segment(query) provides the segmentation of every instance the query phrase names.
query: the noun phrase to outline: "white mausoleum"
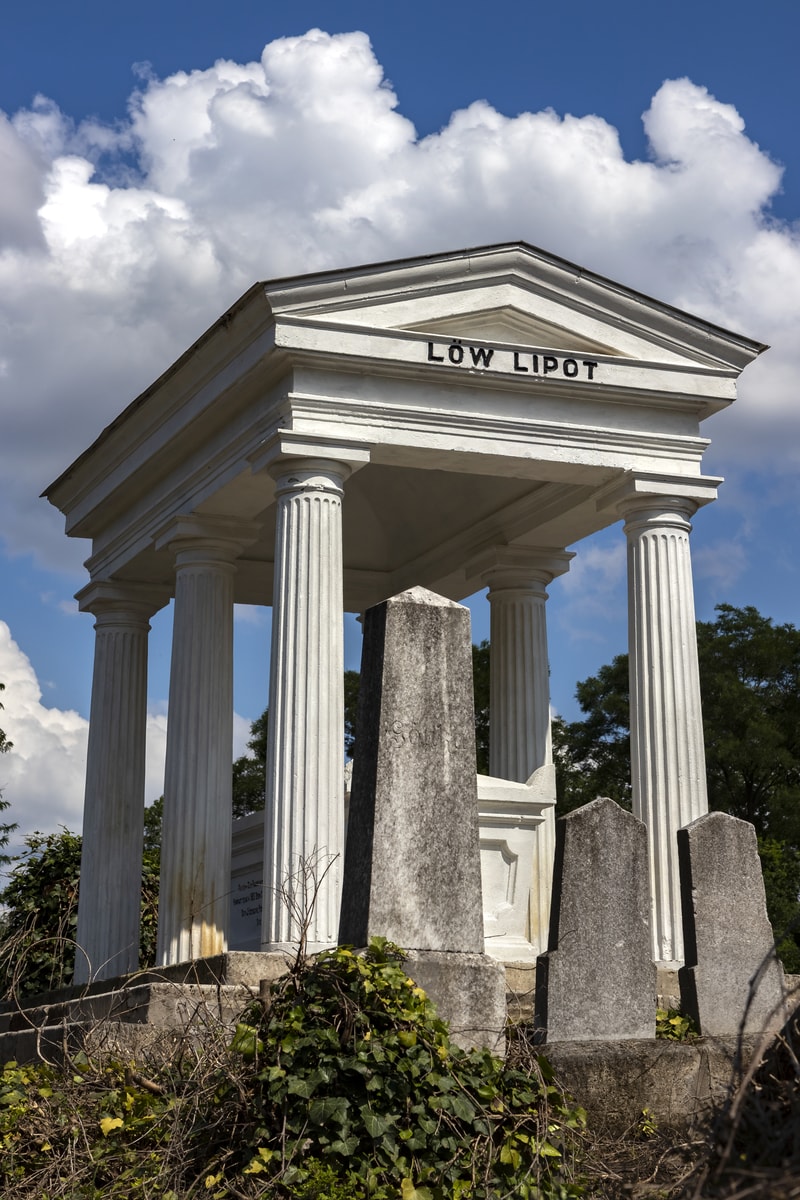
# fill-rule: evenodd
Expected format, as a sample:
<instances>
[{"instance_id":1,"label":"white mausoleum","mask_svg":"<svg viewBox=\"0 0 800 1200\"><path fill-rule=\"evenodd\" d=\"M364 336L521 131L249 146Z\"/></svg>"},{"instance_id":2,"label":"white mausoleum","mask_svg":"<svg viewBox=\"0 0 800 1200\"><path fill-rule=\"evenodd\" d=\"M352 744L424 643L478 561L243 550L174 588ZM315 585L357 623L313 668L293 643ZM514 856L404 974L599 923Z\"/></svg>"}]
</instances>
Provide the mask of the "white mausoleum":
<instances>
[{"instance_id":1,"label":"white mausoleum","mask_svg":"<svg viewBox=\"0 0 800 1200\"><path fill-rule=\"evenodd\" d=\"M618 521L628 546L633 805L649 829L654 959L667 964L683 959L675 831L707 810L689 537L695 512L714 498L720 480L703 475L700 421L734 401L737 376L764 346L611 282L520 242L256 284L158 380L131 404L44 493L65 515L68 535L92 540L88 582L77 598L97 622L88 756L76 980L120 974L137 966L149 618L174 597L158 957L163 965L225 951L230 891L233 603L273 605L264 876L263 948L283 947L299 934L293 919L271 890L311 854L339 855L324 879L309 936L312 947L336 942L343 842L343 617L417 584L459 600L488 585L491 614L491 775L522 783L550 761L546 604L548 584L568 569L575 543ZM554 842L551 807L531 865L530 941L544 949Z\"/></svg>"}]
</instances>

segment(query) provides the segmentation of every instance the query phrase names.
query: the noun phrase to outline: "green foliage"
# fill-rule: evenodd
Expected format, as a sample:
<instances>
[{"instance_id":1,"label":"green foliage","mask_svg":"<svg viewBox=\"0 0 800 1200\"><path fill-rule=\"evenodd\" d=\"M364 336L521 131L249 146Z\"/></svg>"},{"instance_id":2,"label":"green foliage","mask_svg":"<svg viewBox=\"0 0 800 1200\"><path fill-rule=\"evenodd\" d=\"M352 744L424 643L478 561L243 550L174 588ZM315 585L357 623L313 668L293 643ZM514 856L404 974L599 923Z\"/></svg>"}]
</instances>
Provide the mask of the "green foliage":
<instances>
[{"instance_id":1,"label":"green foliage","mask_svg":"<svg viewBox=\"0 0 800 1200\"><path fill-rule=\"evenodd\" d=\"M582 712L586 714L583 720L568 724L557 718L553 723L553 750L556 767L558 812L565 813L590 802L599 796L609 796L629 811L631 804L628 660L627 655L619 655L608 665L602 667L597 675L577 684L576 695Z\"/></svg>"},{"instance_id":2,"label":"green foliage","mask_svg":"<svg viewBox=\"0 0 800 1200\"><path fill-rule=\"evenodd\" d=\"M800 974L800 905L797 900L800 895L800 852L797 847L773 838L759 838L758 844L765 887L768 916L776 938L777 951L786 971L793 974Z\"/></svg>"},{"instance_id":3,"label":"green foliage","mask_svg":"<svg viewBox=\"0 0 800 1200\"><path fill-rule=\"evenodd\" d=\"M473 644L472 649L476 747L477 771L482 774L489 774L490 700L490 644L486 639L479 644Z\"/></svg>"},{"instance_id":4,"label":"green foliage","mask_svg":"<svg viewBox=\"0 0 800 1200\"><path fill-rule=\"evenodd\" d=\"M658 1131L658 1123L656 1117L648 1107L644 1107L641 1112L637 1131L640 1137L645 1138L650 1138L655 1136Z\"/></svg>"},{"instance_id":5,"label":"green foliage","mask_svg":"<svg viewBox=\"0 0 800 1200\"><path fill-rule=\"evenodd\" d=\"M10 834L17 828L16 823L4 823L0 822L0 851L7 846ZM0 728L0 754L9 751L13 745L7 738L3 730ZM0 792L0 813L10 806ZM0 853L0 865L4 865L10 861L7 855ZM4 690L5 685L0 682L0 691ZM2 704L0 704L0 709L2 709Z\"/></svg>"},{"instance_id":6,"label":"green foliage","mask_svg":"<svg viewBox=\"0 0 800 1200\"><path fill-rule=\"evenodd\" d=\"M237 818L263 809L265 802L265 776L268 729L268 710L266 709L251 725L251 736L247 743L250 753L235 760L232 767L233 777L233 816Z\"/></svg>"},{"instance_id":7,"label":"green foliage","mask_svg":"<svg viewBox=\"0 0 800 1200\"><path fill-rule=\"evenodd\" d=\"M25 838L25 850L15 859L16 863L0 896L0 901L7 908L0 951L0 988L4 997L13 994L24 996L57 988L70 983L73 970L81 839L64 828L59 834L31 834Z\"/></svg>"},{"instance_id":8,"label":"green foliage","mask_svg":"<svg viewBox=\"0 0 800 1200\"><path fill-rule=\"evenodd\" d=\"M81 852L81 838L65 829L56 834L33 833L24 839L25 850L12 860L15 864L0 898L0 902L6 909L0 934L0 996L29 996L70 984L74 967ZM140 943L140 961L143 966L153 965L155 959L160 861L160 828L162 805L160 800L145 811L145 831L142 882L142 903Z\"/></svg>"},{"instance_id":9,"label":"green foliage","mask_svg":"<svg viewBox=\"0 0 800 1200\"><path fill-rule=\"evenodd\" d=\"M586 1120L582 1111L571 1107L556 1087L545 1059L531 1073L509 1067L485 1051L466 1052L454 1046L423 991L406 976L400 950L377 938L362 957L343 947L302 964L274 985L269 1005L254 1004L243 1014L228 1049L176 1050L159 1067L75 1058L65 1069L7 1064L0 1081L0 1188L14 1197L160 1197L164 1200L269 1196L297 1200L486 1200L507 1195L527 1200L568 1200L583 1193L569 1172L574 1143Z\"/></svg>"},{"instance_id":10,"label":"green foliage","mask_svg":"<svg viewBox=\"0 0 800 1200\"><path fill-rule=\"evenodd\" d=\"M693 1039L699 1036L699 1032L693 1020L676 1009L672 1008L666 1010L659 1007L656 1011L656 1038L666 1040L685 1042Z\"/></svg>"},{"instance_id":11,"label":"green foliage","mask_svg":"<svg viewBox=\"0 0 800 1200\"><path fill-rule=\"evenodd\" d=\"M738 608L719 604L716 622L699 622L697 629L709 801L709 809L724 811L754 824L759 838L769 914L785 968L800 972L800 681L800 632L793 625L775 625L752 607ZM630 808L628 656L621 654L594 676L578 684L576 693L585 718L574 723L554 722L553 735L559 811L566 812L603 794Z\"/></svg>"},{"instance_id":12,"label":"green foliage","mask_svg":"<svg viewBox=\"0 0 800 1200\"><path fill-rule=\"evenodd\" d=\"M7 1062L0 1077L0 1181L3 1196L88 1198L95 1200L108 1196L156 1196L166 1200L179 1200L173 1191L159 1186L160 1169L175 1127L170 1119L171 1096L136 1073L132 1066L114 1060L94 1064L81 1052L62 1071L44 1063L21 1065Z\"/></svg>"},{"instance_id":13,"label":"green foliage","mask_svg":"<svg viewBox=\"0 0 800 1200\"><path fill-rule=\"evenodd\" d=\"M474 1200L505 1193L525 1198L580 1194L561 1177L565 1144L584 1121L582 1111L569 1108L543 1061L535 1077L512 1069L486 1051L463 1052L451 1042L446 1024L438 1019L426 995L404 972L402 952L383 939L374 939L364 956L344 947L328 952L276 984L267 1013L252 1012L237 1028L233 1044L252 1072L251 1127L245 1172L276 1176L284 1185L308 1183L306 1158L328 1164L334 1178L349 1186L348 1195L395 1196L432 1200L461 1196Z\"/></svg>"},{"instance_id":14,"label":"green foliage","mask_svg":"<svg viewBox=\"0 0 800 1200\"><path fill-rule=\"evenodd\" d=\"M698 643L705 728L705 744L710 806L753 823L760 837L776 837L795 846L800 842L800 631L791 625L775 625L752 607L739 609L719 604L716 623L698 623Z\"/></svg>"}]
</instances>

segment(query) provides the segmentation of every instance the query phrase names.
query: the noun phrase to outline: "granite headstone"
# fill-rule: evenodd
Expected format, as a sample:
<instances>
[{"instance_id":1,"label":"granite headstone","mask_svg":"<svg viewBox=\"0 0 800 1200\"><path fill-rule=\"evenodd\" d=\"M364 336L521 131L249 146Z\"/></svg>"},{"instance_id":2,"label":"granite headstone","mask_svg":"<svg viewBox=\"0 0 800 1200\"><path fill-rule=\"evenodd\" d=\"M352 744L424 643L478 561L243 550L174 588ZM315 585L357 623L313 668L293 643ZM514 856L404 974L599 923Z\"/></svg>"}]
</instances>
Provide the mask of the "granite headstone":
<instances>
[{"instance_id":1,"label":"granite headstone","mask_svg":"<svg viewBox=\"0 0 800 1200\"><path fill-rule=\"evenodd\" d=\"M539 1037L545 1041L651 1038L655 1037L656 973L651 950L649 920L650 905L645 825L610 799L602 797L559 819L556 824L556 852L548 952L538 958L534 1023Z\"/></svg>"},{"instance_id":2,"label":"granite headstone","mask_svg":"<svg viewBox=\"0 0 800 1200\"><path fill-rule=\"evenodd\" d=\"M714 812L703 816L677 832L686 964L679 972L682 1009L696 1021L703 1035L720 1036L780 1029L785 1020L783 971L775 953L773 934L767 915L764 886L754 825L724 813Z\"/></svg>"},{"instance_id":3,"label":"granite headstone","mask_svg":"<svg viewBox=\"0 0 800 1200\"><path fill-rule=\"evenodd\" d=\"M375 935L386 937L411 953L406 969L431 995L461 1043L498 1048L506 1015L503 968L484 954L475 750L470 622L468 609L417 586L366 611L355 755L346 848L339 941L362 947Z\"/></svg>"}]
</instances>

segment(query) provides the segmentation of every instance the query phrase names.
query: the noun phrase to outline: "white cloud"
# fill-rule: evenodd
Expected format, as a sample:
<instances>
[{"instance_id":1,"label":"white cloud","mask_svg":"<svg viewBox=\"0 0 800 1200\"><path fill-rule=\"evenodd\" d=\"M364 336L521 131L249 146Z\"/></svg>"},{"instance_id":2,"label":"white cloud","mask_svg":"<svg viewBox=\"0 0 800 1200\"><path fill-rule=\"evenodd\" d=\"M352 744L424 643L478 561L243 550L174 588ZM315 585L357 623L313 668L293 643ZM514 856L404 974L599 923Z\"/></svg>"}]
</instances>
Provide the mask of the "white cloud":
<instances>
[{"instance_id":1,"label":"white cloud","mask_svg":"<svg viewBox=\"0 0 800 1200\"><path fill-rule=\"evenodd\" d=\"M22 836L35 830L47 833L65 826L78 833L82 826L84 786L89 722L77 712L48 707L42 703L42 690L31 662L14 640L7 624L0 620L0 679L6 686L0 697L0 724L13 748L0 757L0 790L10 806L1 820L17 822L19 829L13 836L14 846L20 846ZM163 792L167 723L166 704L152 703L148 709L145 790L145 802L150 803ZM251 723L239 714L234 714L233 758L245 753Z\"/></svg>"},{"instance_id":2,"label":"white cloud","mask_svg":"<svg viewBox=\"0 0 800 1200\"><path fill-rule=\"evenodd\" d=\"M647 161L626 161L615 129L599 116L560 116L551 110L506 117L481 100L455 113L440 132L420 140L402 113L364 34L328 35L318 31L269 43L258 63L227 62L161 79L145 73L126 120L112 127L71 121L44 97L0 124L4 184L0 207L0 355L4 419L0 503L11 553L32 550L50 565L77 567L87 547L66 543L60 518L35 497L141 389L255 279L519 237L773 345L771 353L747 371L738 405L709 424L718 459L768 465L771 472L796 468L800 429L795 383L800 365L800 235L795 227L771 220L768 204L780 185L781 169L747 135L741 114L687 79L664 82L643 118L652 157Z\"/></svg>"},{"instance_id":3,"label":"white cloud","mask_svg":"<svg viewBox=\"0 0 800 1200\"><path fill-rule=\"evenodd\" d=\"M745 572L749 564L748 551L741 538L727 538L694 549L692 555L693 573L697 579L709 581L716 586L718 592L728 592Z\"/></svg>"},{"instance_id":4,"label":"white cloud","mask_svg":"<svg viewBox=\"0 0 800 1200\"><path fill-rule=\"evenodd\" d=\"M626 543L619 529L614 528L615 542L604 543L601 535L582 544L579 552L572 561L568 573L559 579L561 598L559 605L561 625L570 630L571 636L585 637L594 636L573 626L574 621L582 622L589 618L606 614L612 599L617 597L625 582L627 569L627 552Z\"/></svg>"},{"instance_id":5,"label":"white cloud","mask_svg":"<svg viewBox=\"0 0 800 1200\"><path fill-rule=\"evenodd\" d=\"M4 816L19 823L19 835L35 830L49 832L64 824L75 831L81 827L88 722L76 712L49 708L42 704L42 692L30 661L12 638L8 626L0 620L0 679L6 685L0 699L3 705L0 724L13 746L0 760L0 788L11 807Z\"/></svg>"}]
</instances>

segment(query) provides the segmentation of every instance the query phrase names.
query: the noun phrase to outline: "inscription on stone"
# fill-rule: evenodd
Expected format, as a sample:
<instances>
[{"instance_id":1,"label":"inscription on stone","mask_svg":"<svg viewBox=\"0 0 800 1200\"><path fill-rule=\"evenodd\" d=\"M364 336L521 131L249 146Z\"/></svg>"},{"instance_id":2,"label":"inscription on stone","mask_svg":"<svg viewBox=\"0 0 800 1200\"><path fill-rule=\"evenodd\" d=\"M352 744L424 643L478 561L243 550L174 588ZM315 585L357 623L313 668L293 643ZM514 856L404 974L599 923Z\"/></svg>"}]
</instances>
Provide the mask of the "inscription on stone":
<instances>
[{"instance_id":1,"label":"inscription on stone","mask_svg":"<svg viewBox=\"0 0 800 1200\"><path fill-rule=\"evenodd\" d=\"M414 721L401 721L395 720L381 726L381 736L396 746L406 745L423 749L440 745L446 736L450 750L473 752L474 743L472 729L446 729L442 722L432 721L425 726Z\"/></svg>"},{"instance_id":2,"label":"inscription on stone","mask_svg":"<svg viewBox=\"0 0 800 1200\"><path fill-rule=\"evenodd\" d=\"M451 365L457 367L478 368L482 370L495 369L530 375L535 378L560 378L596 381L596 372L600 365L598 361L559 355L539 350L509 350L487 347L477 344L465 343L458 338L448 343L427 342L427 362Z\"/></svg>"},{"instance_id":3,"label":"inscription on stone","mask_svg":"<svg viewBox=\"0 0 800 1200\"><path fill-rule=\"evenodd\" d=\"M261 923L262 903L262 880L250 879L245 881L239 881L232 897L232 903L234 911L241 919L248 919L255 918L255 925L260 927Z\"/></svg>"}]
</instances>

